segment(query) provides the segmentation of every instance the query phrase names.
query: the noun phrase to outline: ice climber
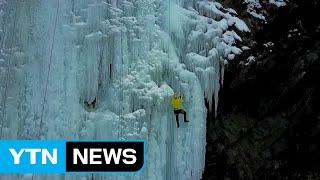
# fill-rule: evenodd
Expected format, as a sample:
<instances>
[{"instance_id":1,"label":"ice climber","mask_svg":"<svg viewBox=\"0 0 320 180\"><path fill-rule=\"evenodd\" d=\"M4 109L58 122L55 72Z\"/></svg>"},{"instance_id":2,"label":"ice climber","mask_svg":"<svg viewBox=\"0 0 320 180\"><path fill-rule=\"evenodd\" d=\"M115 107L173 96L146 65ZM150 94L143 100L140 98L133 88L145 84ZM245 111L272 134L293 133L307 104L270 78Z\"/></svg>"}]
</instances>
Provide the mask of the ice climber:
<instances>
[{"instance_id":1,"label":"ice climber","mask_svg":"<svg viewBox=\"0 0 320 180\"><path fill-rule=\"evenodd\" d=\"M175 92L174 95L173 95L171 103L174 111L174 113L176 117L177 126L179 129L179 114L183 114L184 116L184 122L189 122L186 118L186 111L185 111L182 109L183 101L182 97L177 95Z\"/></svg>"}]
</instances>

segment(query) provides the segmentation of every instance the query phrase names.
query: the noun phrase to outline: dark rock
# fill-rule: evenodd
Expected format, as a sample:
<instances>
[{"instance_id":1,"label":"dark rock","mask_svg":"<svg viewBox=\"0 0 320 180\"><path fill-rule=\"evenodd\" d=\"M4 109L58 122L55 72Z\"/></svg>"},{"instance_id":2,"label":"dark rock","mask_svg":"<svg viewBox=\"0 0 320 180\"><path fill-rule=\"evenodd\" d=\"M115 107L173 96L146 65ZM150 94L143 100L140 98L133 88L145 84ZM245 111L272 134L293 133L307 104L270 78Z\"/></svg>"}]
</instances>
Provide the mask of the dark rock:
<instances>
[{"instance_id":1,"label":"dark rock","mask_svg":"<svg viewBox=\"0 0 320 180\"><path fill-rule=\"evenodd\" d=\"M320 17L320 3L316 0L291 0L285 7L277 8L268 5L267 1L260 1L263 5L268 22L267 24L256 20L249 16L242 1L232 0L224 0L225 5L234 8L238 13L251 27L252 33L244 37L244 43L251 48L229 64L226 68L224 86L220 93L220 97L217 118L209 114L207 121L207 147L206 166L203 179L320 179L320 85L319 81L320 75ZM252 55L256 57L256 61L246 65L246 59ZM273 41L274 45L267 47L263 44ZM291 33L291 38L287 35L292 28L298 30Z\"/></svg>"}]
</instances>

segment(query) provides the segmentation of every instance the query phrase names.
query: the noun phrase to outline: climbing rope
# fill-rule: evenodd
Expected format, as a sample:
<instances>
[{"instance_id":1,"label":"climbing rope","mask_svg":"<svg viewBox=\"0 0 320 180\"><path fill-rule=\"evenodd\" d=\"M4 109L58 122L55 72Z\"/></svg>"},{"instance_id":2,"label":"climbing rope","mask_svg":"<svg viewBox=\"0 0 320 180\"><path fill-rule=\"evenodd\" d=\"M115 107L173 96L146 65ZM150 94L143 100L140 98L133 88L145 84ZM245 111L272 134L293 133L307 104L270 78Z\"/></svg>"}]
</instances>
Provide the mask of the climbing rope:
<instances>
[{"instance_id":1,"label":"climbing rope","mask_svg":"<svg viewBox=\"0 0 320 180\"><path fill-rule=\"evenodd\" d=\"M123 116L122 118L123 110L122 112L123 108L123 62L124 64L123 59L123 37L122 30L124 29L123 25L123 21L121 24L121 27L122 25L120 32L120 44L121 48L120 49L121 59L120 76L120 95L119 112L119 129L121 130L117 132L119 132L118 135L118 140L121 137L122 133L122 126ZM123 20L123 17L120 19Z\"/></svg>"},{"instance_id":2,"label":"climbing rope","mask_svg":"<svg viewBox=\"0 0 320 180\"><path fill-rule=\"evenodd\" d=\"M6 109L8 85L9 77L11 73L11 61L13 52L10 52L10 55L8 59L7 72L6 76L4 92L3 99L3 109L2 116L0 124L1 128L0 129L0 137L2 137L3 126L4 124L4 120L6 113ZM14 21L12 34L10 40L11 38L11 43L9 47L10 48L12 48L13 44L14 41L12 40L15 33L16 26L17 12L16 8L11 8L14 9L15 9ZM3 38L2 47L5 40ZM11 12L10 10L9 13Z\"/></svg>"},{"instance_id":3,"label":"climbing rope","mask_svg":"<svg viewBox=\"0 0 320 180\"><path fill-rule=\"evenodd\" d=\"M52 40L51 48L50 49L50 53L48 69L46 81L44 95L44 97L41 111L40 120L40 125L38 133L38 137L40 138L42 128L43 124L43 116L46 100L47 102L47 94L49 78L51 67L52 62L53 50L55 40L56 28L58 17L59 7L60 3L58 2L61 0L58 0L57 2L56 17L55 15L54 30Z\"/></svg>"},{"instance_id":4,"label":"climbing rope","mask_svg":"<svg viewBox=\"0 0 320 180\"><path fill-rule=\"evenodd\" d=\"M170 57L170 46L171 36L170 27L171 29L170 25L171 27L170 18L170 10L171 12L170 5L171 1L169 0L168 1L168 36L169 34L168 43L168 51L167 49L168 53L167 51L168 55L167 63L168 67L167 72L167 76L169 79L169 71L170 67L169 63Z\"/></svg>"},{"instance_id":5,"label":"climbing rope","mask_svg":"<svg viewBox=\"0 0 320 180\"><path fill-rule=\"evenodd\" d=\"M169 81L169 74L170 64L169 66L170 62L169 64L170 60L169 62L170 58L170 42L171 38L170 27L170 0L168 0L168 35L167 50L167 70L166 75L168 79L168 83ZM169 96L169 92L168 92L169 90L167 89L167 97ZM168 85L169 87L169 82Z\"/></svg>"}]
</instances>

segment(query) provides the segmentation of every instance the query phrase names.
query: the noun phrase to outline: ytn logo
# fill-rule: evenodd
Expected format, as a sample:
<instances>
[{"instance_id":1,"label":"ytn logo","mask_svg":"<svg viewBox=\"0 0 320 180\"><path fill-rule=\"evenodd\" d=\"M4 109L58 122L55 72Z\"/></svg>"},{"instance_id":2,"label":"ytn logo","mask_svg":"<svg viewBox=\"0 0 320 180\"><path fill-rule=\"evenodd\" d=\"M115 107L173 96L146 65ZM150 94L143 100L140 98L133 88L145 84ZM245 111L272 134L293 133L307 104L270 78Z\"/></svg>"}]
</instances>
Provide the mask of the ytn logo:
<instances>
[{"instance_id":1,"label":"ytn logo","mask_svg":"<svg viewBox=\"0 0 320 180\"><path fill-rule=\"evenodd\" d=\"M66 164L65 166L66 158L66 141L58 140L48 140L50 141L42 140L0 140L0 173L66 173Z\"/></svg>"},{"instance_id":2,"label":"ytn logo","mask_svg":"<svg viewBox=\"0 0 320 180\"><path fill-rule=\"evenodd\" d=\"M115 142L97 141L76 141L68 142L59 140L57 141L50 140L46 141L28 140L0 140L0 155L1 159L0 164L0 173L54 173L77 172L134 172L139 170L143 167L144 161L145 149L143 141L119 141Z\"/></svg>"}]
</instances>

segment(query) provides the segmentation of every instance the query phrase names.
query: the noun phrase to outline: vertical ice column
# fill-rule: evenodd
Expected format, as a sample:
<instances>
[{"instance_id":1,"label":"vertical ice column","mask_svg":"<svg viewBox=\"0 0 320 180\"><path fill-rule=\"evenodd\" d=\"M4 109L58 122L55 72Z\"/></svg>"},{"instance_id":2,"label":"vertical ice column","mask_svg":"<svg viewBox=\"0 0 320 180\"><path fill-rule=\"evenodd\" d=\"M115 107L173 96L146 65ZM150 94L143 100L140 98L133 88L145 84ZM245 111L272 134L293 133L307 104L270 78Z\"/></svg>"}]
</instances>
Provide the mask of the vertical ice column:
<instances>
[{"instance_id":1,"label":"vertical ice column","mask_svg":"<svg viewBox=\"0 0 320 180\"><path fill-rule=\"evenodd\" d=\"M132 1L122 0L84 0L80 1L68 0L21 1L13 0L0 5L1 40L0 63L0 108L1 138L48 139L144 139L147 143L147 163L144 170L139 174L125 175L62 175L34 175L33 179L55 179L59 178L72 179L147 179L200 179L204 165L206 121L206 110L203 98L210 100L214 96L216 106L221 74L221 62L230 54L237 54L237 48L233 46L235 40L240 38L227 29L235 24L241 24L218 3L205 1L145 0ZM184 96L184 108L187 112L189 123L183 123L183 116L179 116L181 127L177 129L175 118L170 104L172 92L177 92ZM9 179L24 179L20 175L0 176ZM96 99L95 107L86 107Z\"/></svg>"}]
</instances>

